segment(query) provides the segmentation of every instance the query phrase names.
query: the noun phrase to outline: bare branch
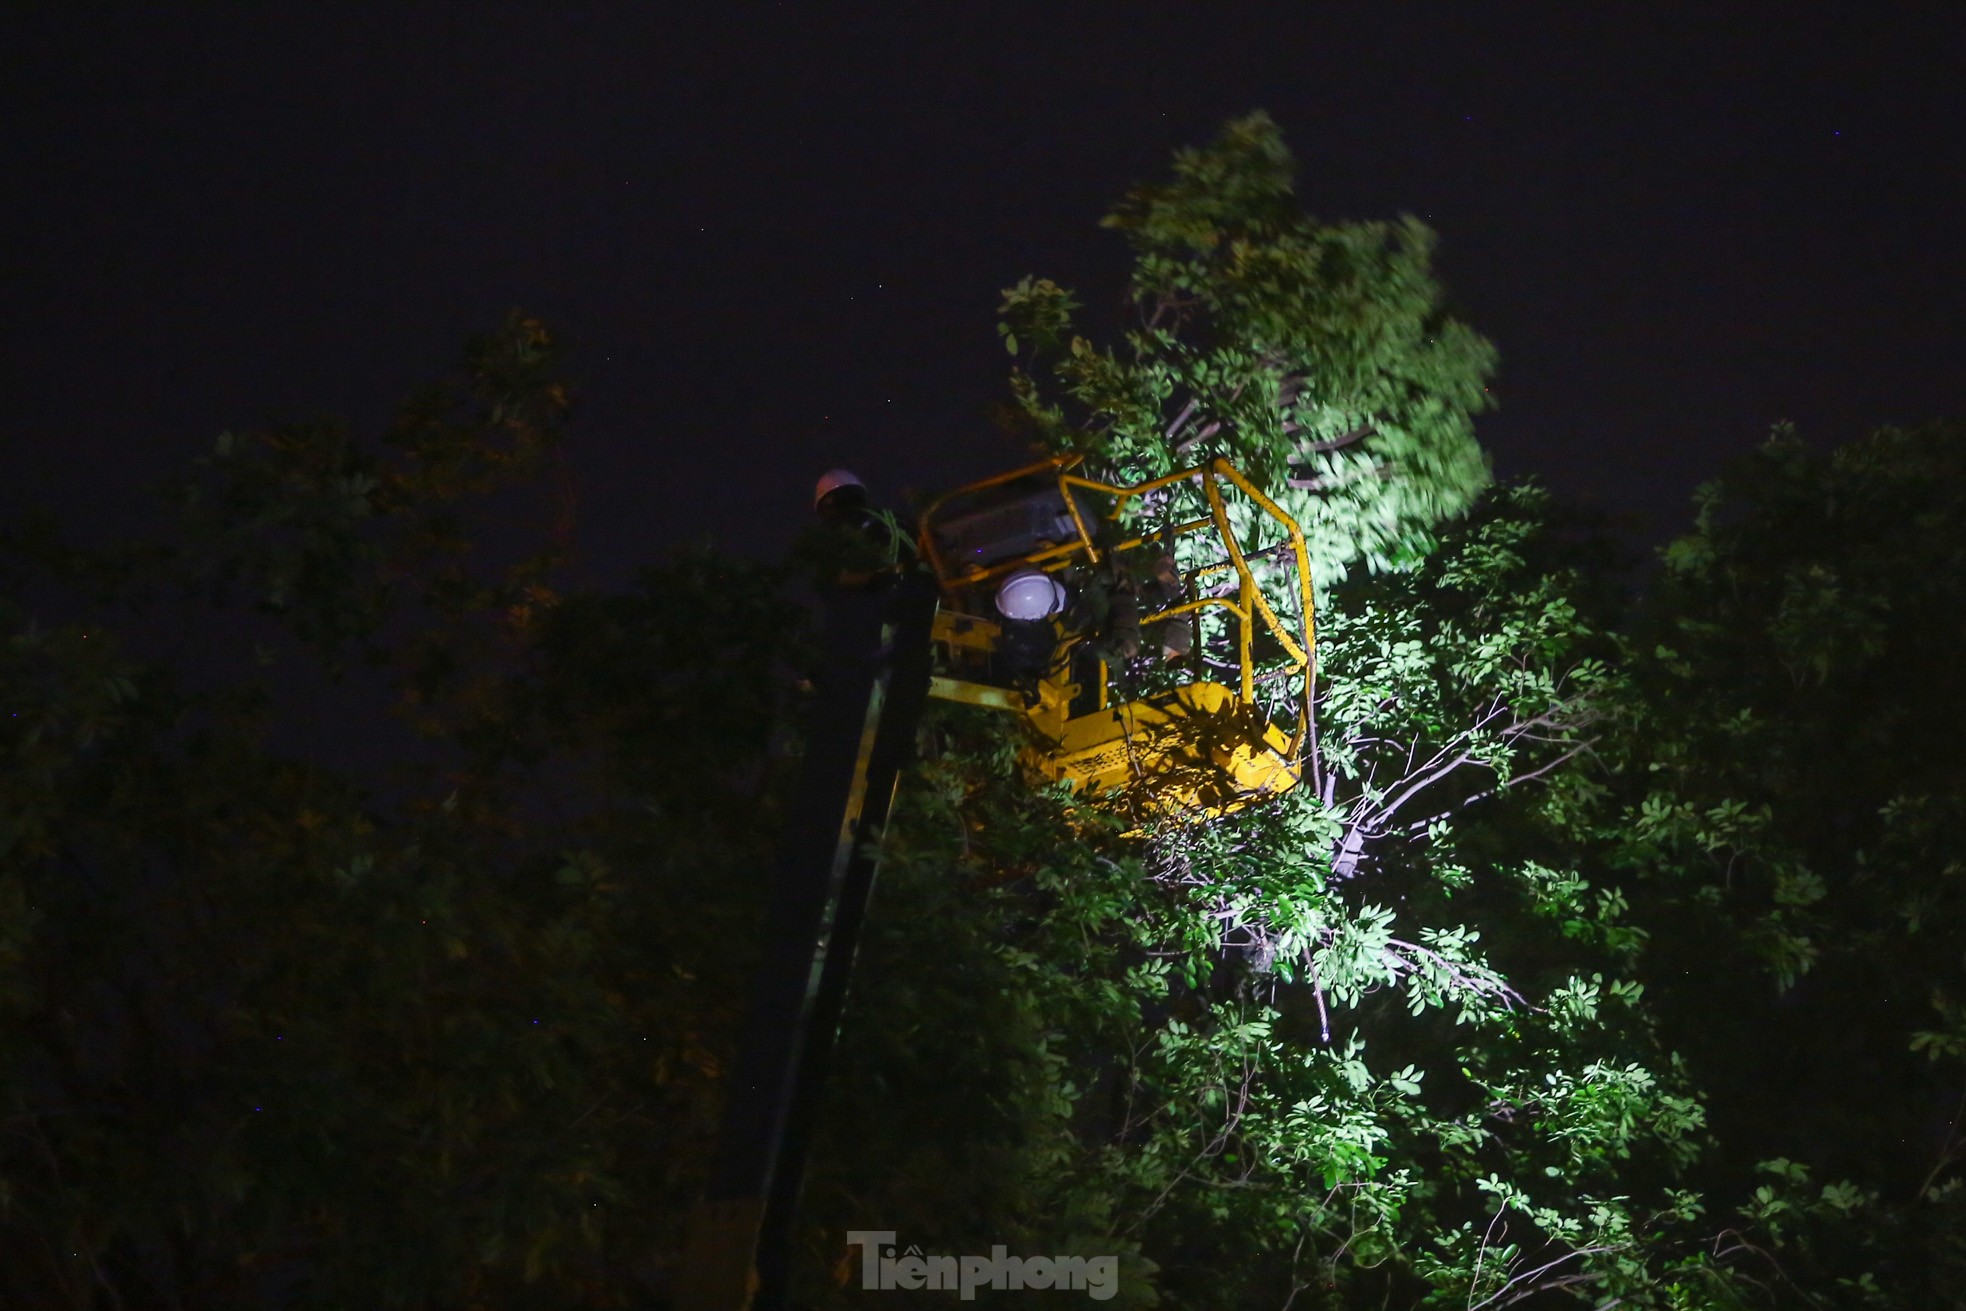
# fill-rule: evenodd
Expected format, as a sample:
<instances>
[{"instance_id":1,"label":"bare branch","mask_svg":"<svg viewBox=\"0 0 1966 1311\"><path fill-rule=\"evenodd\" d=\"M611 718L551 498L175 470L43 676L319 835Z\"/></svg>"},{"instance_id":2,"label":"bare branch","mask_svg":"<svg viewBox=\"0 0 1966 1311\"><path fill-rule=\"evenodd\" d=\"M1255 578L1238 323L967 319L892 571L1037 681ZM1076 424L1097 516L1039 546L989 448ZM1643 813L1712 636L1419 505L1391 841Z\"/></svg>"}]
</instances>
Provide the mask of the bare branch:
<instances>
[{"instance_id":1,"label":"bare branch","mask_svg":"<svg viewBox=\"0 0 1966 1311\"><path fill-rule=\"evenodd\" d=\"M1568 751L1530 772L1513 776L1509 779L1464 800L1456 808L1467 806L1496 795L1513 787L1528 783L1547 774L1580 754L1589 752L1596 743L1596 739L1590 739L1578 744Z\"/></svg>"},{"instance_id":2,"label":"bare branch","mask_svg":"<svg viewBox=\"0 0 1966 1311\"><path fill-rule=\"evenodd\" d=\"M1370 425L1366 425L1336 437L1322 441L1301 444L1296 448L1300 453L1309 454L1325 453L1345 448L1376 434L1377 429Z\"/></svg>"},{"instance_id":3,"label":"bare branch","mask_svg":"<svg viewBox=\"0 0 1966 1311\"><path fill-rule=\"evenodd\" d=\"M1184 455L1201 443L1221 431L1223 424L1219 421L1211 421L1186 440L1177 444L1174 449L1176 454Z\"/></svg>"},{"instance_id":4,"label":"bare branch","mask_svg":"<svg viewBox=\"0 0 1966 1311\"><path fill-rule=\"evenodd\" d=\"M1181 428L1191 419L1199 407L1200 402L1198 397L1191 397L1186 404L1166 427L1164 434L1165 440L1172 441Z\"/></svg>"},{"instance_id":5,"label":"bare branch","mask_svg":"<svg viewBox=\"0 0 1966 1311\"><path fill-rule=\"evenodd\" d=\"M1482 1266L1485 1260L1487 1249L1495 1228L1508 1207L1505 1200L1498 1208L1485 1231L1477 1253L1477 1259L1471 1275L1468 1302L1472 1302L1473 1295L1479 1284ZM1505 1237L1508 1230L1505 1225L1503 1231Z\"/></svg>"},{"instance_id":6,"label":"bare branch","mask_svg":"<svg viewBox=\"0 0 1966 1311\"><path fill-rule=\"evenodd\" d=\"M1328 480L1318 476L1302 477L1289 477L1285 479L1287 485L1294 488L1313 491L1330 489L1361 477L1391 478L1393 471L1391 463L1380 463L1348 479Z\"/></svg>"},{"instance_id":7,"label":"bare branch","mask_svg":"<svg viewBox=\"0 0 1966 1311\"><path fill-rule=\"evenodd\" d=\"M1331 1040L1327 1007L1319 973L1316 967L1314 956L1307 952L1306 959L1309 966L1309 974L1320 1019L1321 1042L1328 1046Z\"/></svg>"},{"instance_id":8,"label":"bare branch","mask_svg":"<svg viewBox=\"0 0 1966 1311\"><path fill-rule=\"evenodd\" d=\"M1476 762L1473 753L1465 751L1439 767L1423 773L1400 791L1392 801L1377 808L1375 815L1375 828L1380 827L1418 793L1465 765ZM1434 759L1439 760L1444 753L1444 748L1442 753L1437 753Z\"/></svg>"},{"instance_id":9,"label":"bare branch","mask_svg":"<svg viewBox=\"0 0 1966 1311\"><path fill-rule=\"evenodd\" d=\"M1504 1299L1504 1295L1521 1285L1555 1268L1579 1257L1612 1252L1617 1249L1606 1246L1594 1246L1575 1249L1558 1259L1512 1279L1494 1294L1480 1303L1473 1303L1467 1311L1481 1311L1485 1307L1509 1305L1547 1287L1557 1287L1600 1279L1602 1274L1572 1275L1545 1285L1532 1285Z\"/></svg>"}]
</instances>

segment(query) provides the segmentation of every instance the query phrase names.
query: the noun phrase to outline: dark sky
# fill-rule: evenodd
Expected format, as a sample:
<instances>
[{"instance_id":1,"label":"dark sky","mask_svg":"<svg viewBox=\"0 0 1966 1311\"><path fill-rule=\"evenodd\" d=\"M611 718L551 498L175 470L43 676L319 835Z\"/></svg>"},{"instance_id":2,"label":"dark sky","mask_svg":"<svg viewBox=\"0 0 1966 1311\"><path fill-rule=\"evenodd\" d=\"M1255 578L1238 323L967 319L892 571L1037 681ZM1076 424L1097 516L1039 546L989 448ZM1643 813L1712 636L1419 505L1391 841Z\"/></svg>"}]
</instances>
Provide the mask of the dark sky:
<instances>
[{"instance_id":1,"label":"dark sky","mask_svg":"<svg viewBox=\"0 0 1966 1311\"><path fill-rule=\"evenodd\" d=\"M228 12L16 7L0 20L7 500L47 499L96 526L138 514L150 486L224 429L326 411L378 428L401 395L449 366L461 340L521 304L554 324L573 349L585 568L609 582L688 535L775 550L800 520L815 472L848 463L881 492L945 486L1017 458L982 418L1005 373L992 318L998 289L1028 272L1056 277L1110 306L1124 255L1094 223L1121 191L1246 109L1268 108L1299 152L1306 207L1332 219L1419 214L1442 234L1441 269L1459 311L1502 349L1501 408L1481 429L1503 473L1539 473L1563 492L1673 529L1695 484L1785 416L1825 443L1884 421L1963 413L1959 364L1966 347L1966 8L1670 7L1532 6L718 5L502 8L259 6Z\"/></svg>"}]
</instances>

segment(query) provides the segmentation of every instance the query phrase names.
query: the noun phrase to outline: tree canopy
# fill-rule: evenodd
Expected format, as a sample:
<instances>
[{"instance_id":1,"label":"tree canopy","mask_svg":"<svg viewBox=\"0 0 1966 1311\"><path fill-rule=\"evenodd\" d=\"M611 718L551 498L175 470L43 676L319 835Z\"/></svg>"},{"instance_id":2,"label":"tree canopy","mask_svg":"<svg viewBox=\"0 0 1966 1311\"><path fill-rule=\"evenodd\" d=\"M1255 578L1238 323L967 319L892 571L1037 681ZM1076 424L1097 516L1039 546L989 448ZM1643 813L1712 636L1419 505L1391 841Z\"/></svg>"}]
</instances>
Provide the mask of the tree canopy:
<instances>
[{"instance_id":1,"label":"tree canopy","mask_svg":"<svg viewBox=\"0 0 1966 1311\"><path fill-rule=\"evenodd\" d=\"M1493 487L1473 433L1495 352L1446 312L1419 223L1324 223L1303 213L1276 125L1255 115L1129 195L1106 221L1134 252L1123 330L1103 347L1076 328L1073 295L1037 278L1005 291L1001 326L1021 422L1040 446L1133 478L1229 455L1312 533L1321 631L1304 784L1266 807L1143 833L1026 775L1014 717L937 705L901 788L805 1194L797 1290L809 1307L865 1305L846 1232L885 1229L930 1252L1118 1255L1120 1305L1180 1308L1956 1306L1961 1302L1966 1008L1959 703L1949 680L1961 606L1966 434L1955 423L1879 432L1822 455L1785 433L1700 493L1696 521L1635 595L1616 542L1532 484ZM613 594L569 582L559 452L570 431L562 362L546 328L517 313L374 440L318 422L222 437L177 490L178 526L161 540L81 550L50 523L10 524L0 542L0 1304L29 1307L663 1307L735 1050L773 835L799 755L810 651L794 561L767 567L704 548L676 552ZM302 729L323 714L361 728L332 760Z\"/></svg>"},{"instance_id":2,"label":"tree canopy","mask_svg":"<svg viewBox=\"0 0 1966 1311\"><path fill-rule=\"evenodd\" d=\"M1472 417L1487 408L1494 347L1446 312L1430 267L1435 235L1410 215L1397 222L1322 223L1303 212L1294 194L1294 163L1275 124L1260 112L1233 123L1209 146L1176 152L1171 180L1135 189L1103 222L1126 239L1133 254L1126 330L1105 347L1073 331L1074 295L1049 279L1027 278L1004 292L999 331L1018 364L1011 388L1034 435L1053 450L1082 452L1112 472L1139 482L1222 454L1247 467L1304 527L1320 581L1333 581L1355 559L1382 569L1412 559L1435 526L1468 508L1488 481L1488 464L1474 437Z\"/></svg>"}]
</instances>

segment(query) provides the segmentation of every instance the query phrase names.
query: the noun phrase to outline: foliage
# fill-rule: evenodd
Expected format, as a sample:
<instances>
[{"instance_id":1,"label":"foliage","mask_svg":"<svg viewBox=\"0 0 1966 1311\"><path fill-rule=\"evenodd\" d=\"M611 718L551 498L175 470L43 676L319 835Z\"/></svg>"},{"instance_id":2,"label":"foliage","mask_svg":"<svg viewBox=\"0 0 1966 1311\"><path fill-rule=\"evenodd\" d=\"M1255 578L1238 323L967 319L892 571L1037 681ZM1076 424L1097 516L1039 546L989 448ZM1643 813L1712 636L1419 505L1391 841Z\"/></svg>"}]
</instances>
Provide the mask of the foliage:
<instances>
[{"instance_id":1,"label":"foliage","mask_svg":"<svg viewBox=\"0 0 1966 1311\"><path fill-rule=\"evenodd\" d=\"M1084 453L1100 471L1140 482L1222 454L1248 468L1305 527L1319 580L1331 581L1356 559L1382 569L1413 558L1436 524L1466 509L1487 481L1487 463L1473 436L1472 417L1488 407L1494 349L1447 312L1430 267L1434 236L1420 221L1325 223L1304 214L1293 194L1294 164L1275 124L1260 112L1233 123L1208 147L1177 152L1171 181L1135 189L1104 222L1126 238L1134 256L1127 300L1134 322L1115 344L1103 347L1073 330L1074 295L1050 280L1026 279L1004 292L999 332L1018 364L1011 383L1029 435L1050 451Z\"/></svg>"},{"instance_id":2,"label":"foliage","mask_svg":"<svg viewBox=\"0 0 1966 1311\"><path fill-rule=\"evenodd\" d=\"M0 819L0 1117L0 1300L11 1306L620 1305L642 1295L696 1185L735 1011L769 812L772 667L785 647L773 575L698 554L648 572L630 595L558 598L545 586L549 549L491 573L470 563L465 536L485 508L511 513L518 480L547 468L565 404L544 330L519 317L472 351L464 376L413 403L392 431L393 460L322 424L225 439L186 494L187 528L171 546L90 558L43 534L20 539L4 613L5 781ZM283 749L317 697L360 714L367 738L343 774ZM175 631L207 640L173 669L149 601ZM345 676L311 680L320 660Z\"/></svg>"},{"instance_id":3,"label":"foliage","mask_svg":"<svg viewBox=\"0 0 1966 1311\"><path fill-rule=\"evenodd\" d=\"M1024 1070L1057 1067L989 1159L998 1230L1050 1251L1121 1251L1132 1258L1129 1297L1200 1306L1514 1300L1548 1286L1637 1298L1695 1277L1699 1200L1678 1185L1701 1140L1702 1111L1630 975L1643 936L1626 924L1621 890L1589 883L1568 858L1595 796L1582 770L1615 681L1600 586L1566 561L1587 558L1532 489L1512 489L1459 525L1486 473L1469 427L1493 355L1483 341L1441 314L1418 224L1322 226L1298 212L1275 126L1257 115L1178 161L1171 185L1137 190L1109 221L1133 243L1135 328L1122 351L1101 351L1071 333L1072 297L1051 283L1027 281L1005 294L1005 344L1028 360L1012 384L1038 437L1130 479L1227 453L1310 528L1323 605L1308 781L1278 804L1201 828L1174 823L1139 845L1074 815L1010 801L1029 784L943 759L929 767L966 778L896 821L903 887L919 889L917 842L941 852L929 869L974 869L988 889L947 920L910 896L905 937L869 943L873 977L891 951L913 986L968 1014L981 978L1012 1013L1051 1021L1025 1048ZM970 1052L909 1027L886 993L861 991L851 1031L909 1035L938 1058L939 1095L916 1079L906 1099L850 1084L841 1105L935 1108L930 1142L966 1141L964 1119L991 1120L971 1094L1012 1098L1000 1033ZM835 1228L884 1227L883 1214L917 1216L926 1240L990 1242L986 1227L891 1188L896 1162L833 1159ZM836 1143L865 1153L875 1112L860 1111ZM1379 572L1343 583L1344 565L1362 557ZM1033 375L1046 365L1063 394L1053 400ZM1255 520L1233 522L1255 551ZM1195 507L1152 506L1177 520Z\"/></svg>"},{"instance_id":4,"label":"foliage","mask_svg":"<svg viewBox=\"0 0 1966 1311\"><path fill-rule=\"evenodd\" d=\"M1128 477L1228 454L1313 529L1320 635L1304 784L1269 806L1126 837L1127 821L1026 777L1014 718L937 706L895 810L807 1194L799 1281L811 1306L862 1305L846 1230L892 1229L929 1251L1120 1255L1123 1307L1958 1306L1966 986L1961 974L1959 702L1948 679L1962 605L1959 429L1891 430L1825 458L1784 437L1714 487L1634 620L1604 542L1530 485L1489 490L1470 428L1493 352L1443 313L1418 224L1320 224L1298 211L1277 130L1257 115L1130 196L1109 221L1133 246L1135 328L1109 351L1072 333L1070 295L1036 280L1006 292L1004 330L1024 419L1042 443ZM805 619L785 599L795 578L839 576L830 556L769 568L683 551L617 595L566 586L567 498L552 488L568 404L550 336L517 314L373 444L326 423L225 438L178 493L181 528L165 542L79 552L36 524L0 540L0 1303L33 1307L663 1306L685 1211L700 1187L749 970L769 846L798 744ZM362 733L331 756L320 720Z\"/></svg>"},{"instance_id":5,"label":"foliage","mask_svg":"<svg viewBox=\"0 0 1966 1311\"><path fill-rule=\"evenodd\" d=\"M1623 894L1556 865L1589 810L1588 786L1566 773L1593 741L1609 651L1586 580L1556 562L1578 552L1535 491L1517 488L1456 529L1420 567L1335 588L1324 631L1315 780L1273 806L1200 828L1172 824L1142 846L1030 787L970 741L941 744L896 821L896 851L848 1028L862 1055L843 1086L813 1246L907 1215L928 1251L988 1251L988 1242L1025 1242L1025 1250L1124 1254L1131 1298L1178 1306L1502 1303L1549 1286L1636 1298L1715 1271L1700 1253L1700 1202L1679 1177L1703 1141L1703 1112L1631 972L1643 938L1625 922ZM970 1017L953 1032L922 1025L920 1015ZM1001 1199L993 1216L960 1211L980 1195ZM904 1146L878 1129L905 1122Z\"/></svg>"},{"instance_id":6,"label":"foliage","mask_svg":"<svg viewBox=\"0 0 1966 1311\"><path fill-rule=\"evenodd\" d=\"M929 1250L983 1250L988 1241L1127 1255L1129 1299L1178 1305L1501 1305L1565 1298L1600 1306L1951 1305L1958 1122L1942 1080L1903 1078L1914 1050L1943 1065L1960 1057L1959 1005L1948 989L1919 1026L1904 1003L1957 971L1960 952L1930 870L1949 868L1952 761L1910 728L1955 743L1951 714L1871 677L1857 695L1755 708L1854 657L1907 663L1940 696L1956 552L1940 530L1961 484L1946 437L1885 434L1822 465L1784 447L1781 474L1743 474L1718 493L1640 622L1676 634L1671 648L1633 657L1611 562L1531 489L1506 489L1462 523L1444 522L1466 500L1418 498L1393 516L1334 487L1294 488L1297 514L1322 527L1319 676L1308 784L1269 808L1130 844L1055 798L1047 811L1015 776L948 751L925 768L943 782L896 821L897 859L853 1022L864 1061L846 1085L811 1242L822 1258L842 1230L911 1218ZM1012 382L1040 436L1131 477L1225 450L1283 493L1299 416L1233 408L1237 383L1169 382L1153 315L1217 344L1263 333L1237 280L1244 256L1209 262L1220 232L1310 231L1288 205L1275 134L1259 119L1180 161L1173 188L1139 192L1115 220L1136 235L1135 295L1147 322L1123 359L1070 336L1070 295L1034 281L1006 294L1006 344L1052 366L1062 400L1020 370ZM1829 936L1863 971L1832 1022L1744 1002L1727 1014L1757 945L1781 977L1826 954ZM1874 1102L1796 1099L1769 1117L1767 1071L1789 1050L1834 1069L1877 1034L1905 1060L1854 1081ZM1888 895L1811 919L1830 893L1789 830L1850 835L1853 803L1877 821L1851 884ZM1879 1147L1920 1120L1919 1097L1933 1108L1917 1206L1892 1206ZM1852 801L1836 764L1854 741L1885 748L1884 780ZM1362 544L1379 574L1337 583L1338 538ZM1942 579L1912 579L1915 538L1937 551ZM1431 484L1413 467L1385 476L1397 496ZM816 1297L857 1305L845 1268ZM908 1022L921 1012L967 1016L959 1032ZM909 1148L884 1142L880 1124L910 1123ZM992 1197L995 1221L951 1201ZM1916 932L1921 950L1876 960ZM934 1196L895 1187L895 1180L934 1181ZM1900 1018L1880 1028L1879 991Z\"/></svg>"},{"instance_id":7,"label":"foliage","mask_svg":"<svg viewBox=\"0 0 1966 1311\"><path fill-rule=\"evenodd\" d=\"M1700 494L1696 529L1672 544L1646 613L1611 858L1643 880L1635 906L1658 940L1651 971L1712 1102L1728 1154L1715 1163L1739 1180L1753 1161L1784 1160L1799 1191L1840 1203L1815 1227L1779 1224L1761 1182L1746 1205L1767 1218L1768 1263L1808 1286L1879 1280L1881 1305L1959 1306L1966 1275L1960 1223L1966 1071L1960 1003L1966 996L1966 814L1962 812L1966 727L1955 685L1960 614L1966 605L1966 432L1953 423L1885 430L1821 456L1785 429Z\"/></svg>"}]
</instances>

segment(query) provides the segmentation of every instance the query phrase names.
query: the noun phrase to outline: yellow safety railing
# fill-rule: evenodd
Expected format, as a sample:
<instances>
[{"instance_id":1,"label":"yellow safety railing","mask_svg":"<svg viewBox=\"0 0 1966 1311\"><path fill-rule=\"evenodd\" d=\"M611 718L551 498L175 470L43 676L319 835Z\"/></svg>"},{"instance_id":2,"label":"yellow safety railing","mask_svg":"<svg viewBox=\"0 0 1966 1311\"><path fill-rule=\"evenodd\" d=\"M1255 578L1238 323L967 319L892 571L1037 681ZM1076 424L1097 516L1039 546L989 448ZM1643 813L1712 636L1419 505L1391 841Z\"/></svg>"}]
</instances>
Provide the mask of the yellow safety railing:
<instances>
[{"instance_id":1,"label":"yellow safety railing","mask_svg":"<svg viewBox=\"0 0 1966 1311\"><path fill-rule=\"evenodd\" d=\"M1171 526L1174 536L1213 527L1223 542L1227 558L1190 571L1195 578L1231 569L1238 577L1238 598L1203 597L1142 618L1145 625L1212 608L1223 609L1238 619L1238 662L1241 700L1253 703L1255 682L1251 656L1252 627L1259 619L1291 658L1291 671L1305 673L1304 701L1289 751L1298 753L1309 721L1310 678L1315 649L1313 598L1307 544L1295 520L1223 457L1132 486L1110 484L1071 472L1083 462L1077 456L1030 465L960 488L931 503L921 515L923 552L944 588L974 587L1022 568L1035 567L1056 573L1079 560L1096 565L1103 554L1073 491L1079 489L1112 497L1115 503L1108 520L1119 521L1129 501L1167 487L1199 479L1210 515ZM934 535L935 517L952 501L1041 474L1054 475L1078 539L991 566L973 566L958 572L945 560ZM1300 631L1292 633L1264 594L1232 527L1220 484L1226 481L1285 530L1292 553L1302 619ZM1131 550L1167 533L1163 530L1123 540L1104 549L1107 554Z\"/></svg>"}]
</instances>

